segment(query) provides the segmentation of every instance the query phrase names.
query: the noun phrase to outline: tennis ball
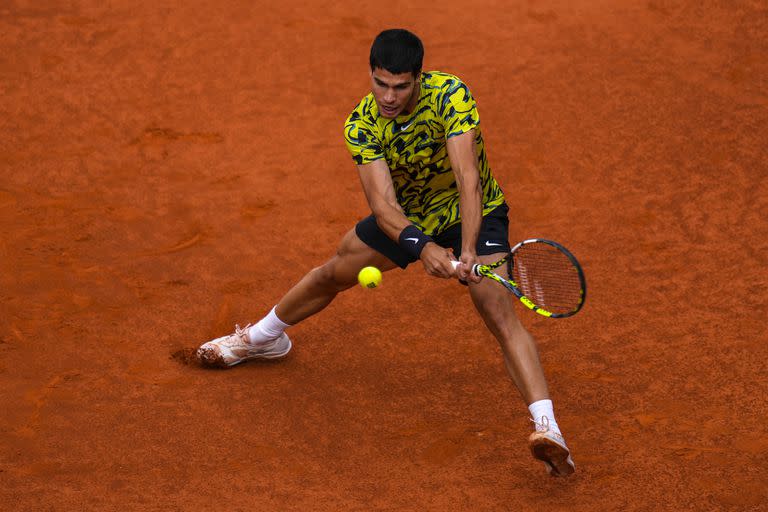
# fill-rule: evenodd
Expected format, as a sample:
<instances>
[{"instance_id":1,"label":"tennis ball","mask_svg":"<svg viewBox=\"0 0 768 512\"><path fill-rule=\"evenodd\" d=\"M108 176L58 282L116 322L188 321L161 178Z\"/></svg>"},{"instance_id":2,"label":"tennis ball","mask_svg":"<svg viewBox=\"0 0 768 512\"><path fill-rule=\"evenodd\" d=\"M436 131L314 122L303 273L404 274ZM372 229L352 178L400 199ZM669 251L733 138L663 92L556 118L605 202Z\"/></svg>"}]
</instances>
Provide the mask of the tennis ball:
<instances>
[{"instance_id":1,"label":"tennis ball","mask_svg":"<svg viewBox=\"0 0 768 512\"><path fill-rule=\"evenodd\" d=\"M382 275L380 270L371 266L362 268L358 274L358 280L361 286L365 288L375 288L380 285L382 279Z\"/></svg>"}]
</instances>

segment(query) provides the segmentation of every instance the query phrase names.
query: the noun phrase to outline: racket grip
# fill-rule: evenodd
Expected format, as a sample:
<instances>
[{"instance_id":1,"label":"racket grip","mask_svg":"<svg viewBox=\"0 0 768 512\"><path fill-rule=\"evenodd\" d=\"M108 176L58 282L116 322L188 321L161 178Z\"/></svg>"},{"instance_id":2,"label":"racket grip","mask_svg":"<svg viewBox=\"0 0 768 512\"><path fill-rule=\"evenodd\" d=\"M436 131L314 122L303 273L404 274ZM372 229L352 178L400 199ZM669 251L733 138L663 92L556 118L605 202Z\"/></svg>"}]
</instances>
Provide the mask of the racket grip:
<instances>
[{"instance_id":1,"label":"racket grip","mask_svg":"<svg viewBox=\"0 0 768 512\"><path fill-rule=\"evenodd\" d=\"M472 269L472 273L479 276L478 269L479 265L475 264ZM451 263L453 266L454 270L460 265L460 261L452 260Z\"/></svg>"}]
</instances>

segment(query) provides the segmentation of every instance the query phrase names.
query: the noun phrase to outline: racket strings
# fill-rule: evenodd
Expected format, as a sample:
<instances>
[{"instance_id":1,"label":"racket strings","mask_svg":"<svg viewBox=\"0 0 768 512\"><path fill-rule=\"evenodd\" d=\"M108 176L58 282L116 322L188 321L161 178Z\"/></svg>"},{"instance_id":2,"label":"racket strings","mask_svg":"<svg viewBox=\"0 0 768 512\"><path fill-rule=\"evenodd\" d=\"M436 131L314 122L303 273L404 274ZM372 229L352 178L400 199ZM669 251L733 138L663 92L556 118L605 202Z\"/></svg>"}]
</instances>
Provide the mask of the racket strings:
<instances>
[{"instance_id":1,"label":"racket strings","mask_svg":"<svg viewBox=\"0 0 768 512\"><path fill-rule=\"evenodd\" d=\"M567 255L555 247L544 243L532 243L521 246L515 253L512 268L512 278L518 285L521 291L536 305L553 313L566 313L577 309L582 299L582 282L579 272Z\"/></svg>"}]
</instances>

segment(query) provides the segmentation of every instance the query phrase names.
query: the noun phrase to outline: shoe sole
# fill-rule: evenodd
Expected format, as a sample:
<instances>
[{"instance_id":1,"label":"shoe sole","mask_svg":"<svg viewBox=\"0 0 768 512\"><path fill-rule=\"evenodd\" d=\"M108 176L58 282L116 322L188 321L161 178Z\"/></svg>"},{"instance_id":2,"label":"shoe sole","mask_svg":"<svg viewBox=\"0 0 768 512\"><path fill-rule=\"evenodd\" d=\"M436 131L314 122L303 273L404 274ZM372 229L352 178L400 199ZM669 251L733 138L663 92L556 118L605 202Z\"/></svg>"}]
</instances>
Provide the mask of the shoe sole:
<instances>
[{"instance_id":1,"label":"shoe sole","mask_svg":"<svg viewBox=\"0 0 768 512\"><path fill-rule=\"evenodd\" d=\"M197 355L199 361L204 367L229 368L238 364L251 360L259 359L272 360L280 359L286 356L292 348L292 343L289 337L285 334L283 334L287 341L287 347L277 352L269 352L247 356L239 359L230 363L226 363L220 353L214 347L198 348Z\"/></svg>"},{"instance_id":2,"label":"shoe sole","mask_svg":"<svg viewBox=\"0 0 768 512\"><path fill-rule=\"evenodd\" d=\"M544 462L551 476L569 476L575 472L575 466L572 462L569 462L570 452L559 444L545 437L543 437L533 441L530 446L533 457Z\"/></svg>"}]
</instances>

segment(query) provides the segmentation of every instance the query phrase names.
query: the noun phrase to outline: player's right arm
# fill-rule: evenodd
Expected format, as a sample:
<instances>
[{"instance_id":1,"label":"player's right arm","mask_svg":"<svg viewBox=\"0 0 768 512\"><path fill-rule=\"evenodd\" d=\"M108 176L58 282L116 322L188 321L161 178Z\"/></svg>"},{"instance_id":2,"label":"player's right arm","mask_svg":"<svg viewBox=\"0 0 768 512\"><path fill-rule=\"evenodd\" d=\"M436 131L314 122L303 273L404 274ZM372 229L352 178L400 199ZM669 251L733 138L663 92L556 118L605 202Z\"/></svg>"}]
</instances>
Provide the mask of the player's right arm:
<instances>
[{"instance_id":1,"label":"player's right arm","mask_svg":"<svg viewBox=\"0 0 768 512\"><path fill-rule=\"evenodd\" d=\"M366 198L379 226L388 237L396 241L404 228L411 224L397 201L389 169L385 160L381 159L357 166L361 182Z\"/></svg>"},{"instance_id":2,"label":"player's right arm","mask_svg":"<svg viewBox=\"0 0 768 512\"><path fill-rule=\"evenodd\" d=\"M413 224L405 215L397 200L389 168L384 159L381 159L357 166L362 186L368 202L379 226L390 239L398 241L403 230ZM428 242L421 251L420 258L427 273L436 277L450 278L454 276L455 271L450 263L451 259L448 251L433 242Z\"/></svg>"}]
</instances>

